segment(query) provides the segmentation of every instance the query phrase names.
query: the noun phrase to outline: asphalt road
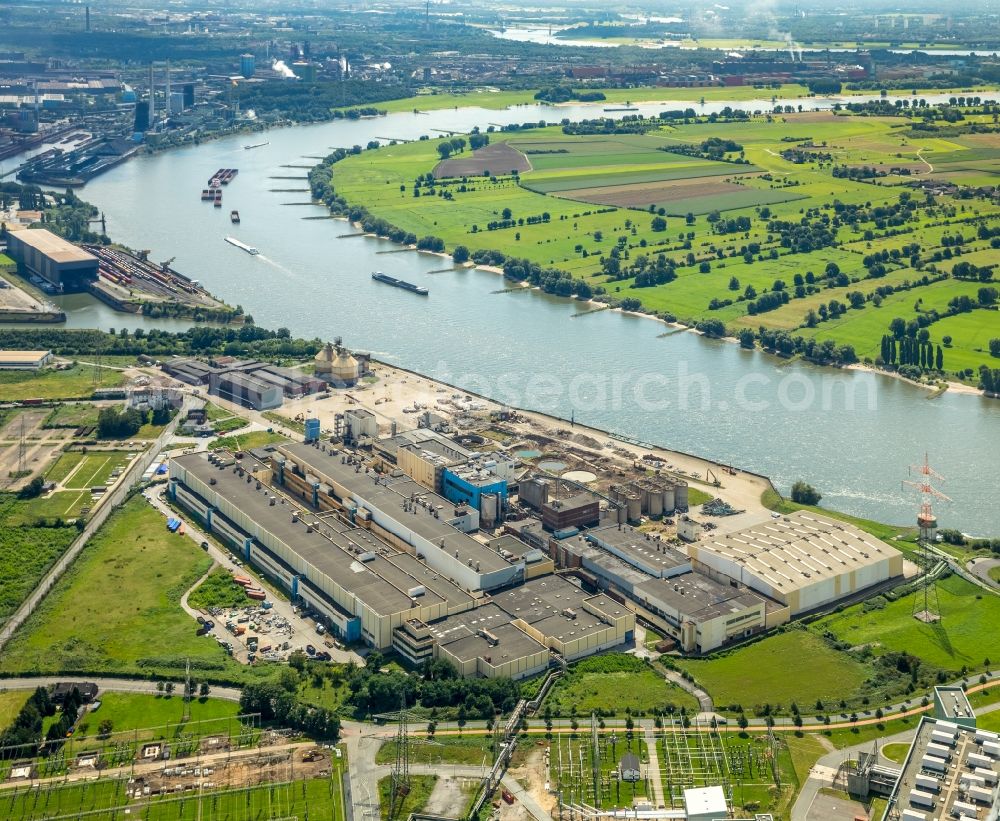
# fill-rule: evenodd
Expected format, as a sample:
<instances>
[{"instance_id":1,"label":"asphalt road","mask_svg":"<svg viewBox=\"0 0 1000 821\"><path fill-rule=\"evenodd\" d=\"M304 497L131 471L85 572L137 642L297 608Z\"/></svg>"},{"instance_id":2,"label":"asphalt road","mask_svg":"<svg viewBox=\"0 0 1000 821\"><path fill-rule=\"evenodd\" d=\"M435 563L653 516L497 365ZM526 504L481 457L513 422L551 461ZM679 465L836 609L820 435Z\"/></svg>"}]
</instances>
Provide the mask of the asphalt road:
<instances>
[{"instance_id":1,"label":"asphalt road","mask_svg":"<svg viewBox=\"0 0 1000 821\"><path fill-rule=\"evenodd\" d=\"M37 676L35 677L10 677L0 678L0 690L33 690L40 686L48 686L63 681L85 681L95 683L101 691L157 695L161 693L157 689L155 681L150 680L84 676ZM242 691L238 688L213 685L210 689L209 697L238 702ZM176 684L183 688L183 680L177 680Z\"/></svg>"}]
</instances>

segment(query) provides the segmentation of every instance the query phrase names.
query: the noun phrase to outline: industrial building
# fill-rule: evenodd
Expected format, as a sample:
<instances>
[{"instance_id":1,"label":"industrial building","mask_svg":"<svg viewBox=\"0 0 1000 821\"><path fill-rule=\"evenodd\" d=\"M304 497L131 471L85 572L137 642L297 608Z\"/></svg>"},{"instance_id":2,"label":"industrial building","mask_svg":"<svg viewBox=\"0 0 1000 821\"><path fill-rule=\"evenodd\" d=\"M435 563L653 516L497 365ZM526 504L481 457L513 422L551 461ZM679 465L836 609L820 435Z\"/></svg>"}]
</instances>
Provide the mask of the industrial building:
<instances>
[{"instance_id":1,"label":"industrial building","mask_svg":"<svg viewBox=\"0 0 1000 821\"><path fill-rule=\"evenodd\" d=\"M938 718L923 716L891 793L881 821L927 821L951 818L961 821L995 821L1000 811L998 784L1000 780L1000 735Z\"/></svg>"},{"instance_id":2,"label":"industrial building","mask_svg":"<svg viewBox=\"0 0 1000 821\"><path fill-rule=\"evenodd\" d=\"M463 675L525 677L548 668L554 653L570 661L633 639L634 613L604 594L590 595L568 580L551 574L552 563L544 554L508 535L481 542L441 518L430 494L407 477L385 484L344 454L302 444L246 454L240 460L225 452L192 454L171 459L169 493L172 500L186 508L209 530L295 597L305 602L345 641L363 641L381 649L394 649L415 664L432 657L449 659ZM306 498L303 505L285 493Z\"/></svg>"},{"instance_id":3,"label":"industrial building","mask_svg":"<svg viewBox=\"0 0 1000 821\"><path fill-rule=\"evenodd\" d=\"M52 362L52 351L34 351L0 350L0 370L39 370Z\"/></svg>"},{"instance_id":4,"label":"industrial building","mask_svg":"<svg viewBox=\"0 0 1000 821\"><path fill-rule=\"evenodd\" d=\"M327 343L314 357L314 372L316 377L339 387L349 387L355 385L366 370L367 362L367 354L364 358L354 354L343 347L338 339L333 343Z\"/></svg>"},{"instance_id":5,"label":"industrial building","mask_svg":"<svg viewBox=\"0 0 1000 821\"><path fill-rule=\"evenodd\" d=\"M791 617L819 608L902 575L904 558L900 552L852 525L806 511L798 511L792 514L715 538L701 540L687 546L694 568L726 583L733 579L788 607Z\"/></svg>"},{"instance_id":6,"label":"industrial building","mask_svg":"<svg viewBox=\"0 0 1000 821\"><path fill-rule=\"evenodd\" d=\"M84 291L88 284L96 280L98 275L98 261L96 257L63 238L44 229L27 229L8 233L8 253L17 263L22 273L38 277L54 290L61 292Z\"/></svg>"},{"instance_id":7,"label":"industrial building","mask_svg":"<svg viewBox=\"0 0 1000 821\"><path fill-rule=\"evenodd\" d=\"M325 388L324 382L307 374L254 360L236 360L230 357L221 357L207 362L199 359L178 357L165 362L162 366L164 372L179 380L191 385L208 387L209 393L237 402L246 407L258 410L280 407L286 397L292 399L315 393Z\"/></svg>"},{"instance_id":8,"label":"industrial building","mask_svg":"<svg viewBox=\"0 0 1000 821\"><path fill-rule=\"evenodd\" d=\"M352 453L325 446L296 443L278 446L274 457L276 485L303 499L314 508L338 511L355 523L368 529L399 549L417 555L431 567L470 591L487 591L515 583L524 578L524 558L508 560L468 534L479 528L478 510L464 506L458 506L426 489L401 473L394 477L378 473L363 465Z\"/></svg>"},{"instance_id":9,"label":"industrial building","mask_svg":"<svg viewBox=\"0 0 1000 821\"><path fill-rule=\"evenodd\" d=\"M553 542L559 565L583 570L602 588L625 601L642 618L673 639L684 652L706 653L780 623L787 610L757 594L743 585L719 581L694 570L688 558L666 542L623 525L612 525L591 530L575 537Z\"/></svg>"}]
</instances>

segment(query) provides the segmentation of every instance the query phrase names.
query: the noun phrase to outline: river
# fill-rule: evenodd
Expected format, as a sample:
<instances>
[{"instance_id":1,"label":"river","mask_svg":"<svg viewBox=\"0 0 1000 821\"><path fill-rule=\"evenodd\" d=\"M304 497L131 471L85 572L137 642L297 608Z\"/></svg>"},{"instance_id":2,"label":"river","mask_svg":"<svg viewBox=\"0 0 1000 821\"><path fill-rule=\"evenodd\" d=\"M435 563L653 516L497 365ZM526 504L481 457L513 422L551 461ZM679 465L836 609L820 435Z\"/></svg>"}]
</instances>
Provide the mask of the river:
<instances>
[{"instance_id":1,"label":"river","mask_svg":"<svg viewBox=\"0 0 1000 821\"><path fill-rule=\"evenodd\" d=\"M496 29L487 29L495 38L544 45L551 45L572 47L619 48L623 43L600 38L560 38L559 32L572 27L563 25L525 24ZM997 56L998 50L978 49L923 48L888 48L889 53L906 54L921 52L931 56L951 57L962 56ZM677 48L685 50L696 50L702 47L695 40L658 40L639 43L636 47L655 50L669 48ZM821 54L828 51L832 53L855 53L866 48L800 46L797 42L792 46L798 59L802 60L802 54ZM747 52L790 52L789 46L765 46L749 47L753 40L748 40L745 47L714 47L709 50ZM654 22L682 22L677 18L652 18ZM623 25L620 37L629 37L629 29Z\"/></svg>"},{"instance_id":2,"label":"river","mask_svg":"<svg viewBox=\"0 0 1000 821\"><path fill-rule=\"evenodd\" d=\"M339 337L388 361L486 393L504 401L576 419L581 422L767 474L782 491L802 477L822 491L825 505L894 523L914 521L917 499L900 487L909 467L929 452L932 464L949 479L943 489L955 500L938 511L941 524L976 533L1000 533L995 496L1000 484L1000 401L948 393L936 398L902 381L862 372L821 369L671 329L651 319L607 311L572 317L586 306L533 292L499 293L506 285L496 274L470 269L452 270L448 259L403 251L385 240L339 236L353 231L343 220L319 219L326 209L308 203L309 193L273 193L274 188L308 188L305 180L274 180L275 176L305 176L310 157L380 137L411 138L440 129L467 130L475 125L594 116L601 106L522 106L504 112L469 108L273 130L266 135L238 136L131 160L88 183L81 195L106 212L109 234L132 247L150 249L156 261L177 255L173 265L230 303L242 305L261 326L287 327L297 336ZM138 320L109 312L83 297L64 304L72 326L122 327ZM239 167L238 177L226 188L222 210L198 200L207 179L219 167ZM379 269L430 288L426 298L372 282L371 271ZM223 241L232 234L262 251L256 258ZM769 108L771 100L729 103L744 108ZM241 225L230 225L229 209L240 210ZM241 146L264 139L270 144L250 151ZM701 109L717 111L728 103L714 101ZM664 105L641 105L643 112L659 111ZM809 99L810 108L837 101ZM691 106L678 100L667 108Z\"/></svg>"}]
</instances>

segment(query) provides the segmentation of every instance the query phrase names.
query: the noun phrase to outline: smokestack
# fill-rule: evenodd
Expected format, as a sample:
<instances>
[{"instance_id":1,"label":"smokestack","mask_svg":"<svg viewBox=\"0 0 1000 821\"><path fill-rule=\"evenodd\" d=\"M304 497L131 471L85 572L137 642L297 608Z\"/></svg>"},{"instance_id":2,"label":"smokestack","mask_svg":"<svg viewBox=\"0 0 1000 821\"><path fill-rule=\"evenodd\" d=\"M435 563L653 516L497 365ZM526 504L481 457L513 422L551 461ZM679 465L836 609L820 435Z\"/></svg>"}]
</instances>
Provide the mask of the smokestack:
<instances>
[{"instance_id":1,"label":"smokestack","mask_svg":"<svg viewBox=\"0 0 1000 821\"><path fill-rule=\"evenodd\" d=\"M90 14L90 7L88 4L85 8L85 31L89 33L91 31Z\"/></svg>"},{"instance_id":2,"label":"smokestack","mask_svg":"<svg viewBox=\"0 0 1000 821\"><path fill-rule=\"evenodd\" d=\"M149 120L150 130L154 127L156 117L155 98L154 66L152 61L149 66Z\"/></svg>"},{"instance_id":3,"label":"smokestack","mask_svg":"<svg viewBox=\"0 0 1000 821\"><path fill-rule=\"evenodd\" d=\"M170 63L169 58L166 62L165 79L165 114L169 117L171 113L171 86Z\"/></svg>"}]
</instances>

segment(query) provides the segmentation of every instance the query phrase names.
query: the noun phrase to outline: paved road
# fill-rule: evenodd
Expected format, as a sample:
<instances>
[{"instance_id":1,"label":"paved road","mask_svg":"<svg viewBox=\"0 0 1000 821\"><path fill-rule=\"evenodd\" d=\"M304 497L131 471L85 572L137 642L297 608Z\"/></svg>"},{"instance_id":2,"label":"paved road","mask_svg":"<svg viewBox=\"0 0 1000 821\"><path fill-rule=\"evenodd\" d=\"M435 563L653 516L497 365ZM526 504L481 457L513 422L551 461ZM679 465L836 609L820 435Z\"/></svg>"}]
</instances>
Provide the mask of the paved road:
<instances>
[{"instance_id":1,"label":"paved road","mask_svg":"<svg viewBox=\"0 0 1000 821\"><path fill-rule=\"evenodd\" d=\"M37 677L10 677L0 678L0 690L33 690L40 686L48 686L63 681L86 681L95 683L101 691L132 693L159 694L155 682L147 680L86 676L41 676ZM209 697L238 702L241 696L240 688L211 685ZM183 690L183 680L177 680L176 684Z\"/></svg>"},{"instance_id":2,"label":"paved road","mask_svg":"<svg viewBox=\"0 0 1000 821\"><path fill-rule=\"evenodd\" d=\"M141 477L145 470L154 460L179 423L185 416L191 400L185 397L182 407L156 440L139 456L123 474L115 489L103 497L82 532L0 630L0 651L14 633L32 613L62 575L71 565L114 508L124 501L129 490Z\"/></svg>"},{"instance_id":3,"label":"paved road","mask_svg":"<svg viewBox=\"0 0 1000 821\"><path fill-rule=\"evenodd\" d=\"M986 558L978 558L970 561L967 566L969 571L991 587L996 590L1000 590L1000 584L989 575L989 571L994 568L1000 567L1000 559Z\"/></svg>"}]
</instances>

